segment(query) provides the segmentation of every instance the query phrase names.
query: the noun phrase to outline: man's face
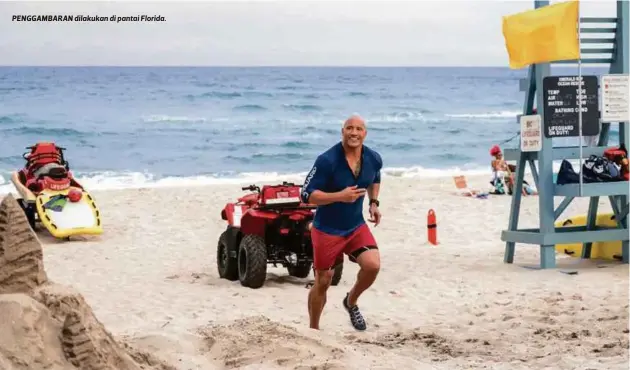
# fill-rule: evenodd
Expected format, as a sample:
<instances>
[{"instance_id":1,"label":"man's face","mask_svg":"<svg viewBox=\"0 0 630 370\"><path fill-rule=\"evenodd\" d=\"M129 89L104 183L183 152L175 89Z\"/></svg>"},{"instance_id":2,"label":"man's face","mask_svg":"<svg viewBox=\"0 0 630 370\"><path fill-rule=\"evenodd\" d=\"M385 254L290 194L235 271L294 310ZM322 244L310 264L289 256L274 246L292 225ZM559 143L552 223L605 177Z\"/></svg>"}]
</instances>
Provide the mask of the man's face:
<instances>
[{"instance_id":1,"label":"man's face","mask_svg":"<svg viewBox=\"0 0 630 370\"><path fill-rule=\"evenodd\" d=\"M356 118L347 120L342 129L342 140L345 145L351 148L355 148L361 146L367 134L367 131L363 120Z\"/></svg>"}]
</instances>

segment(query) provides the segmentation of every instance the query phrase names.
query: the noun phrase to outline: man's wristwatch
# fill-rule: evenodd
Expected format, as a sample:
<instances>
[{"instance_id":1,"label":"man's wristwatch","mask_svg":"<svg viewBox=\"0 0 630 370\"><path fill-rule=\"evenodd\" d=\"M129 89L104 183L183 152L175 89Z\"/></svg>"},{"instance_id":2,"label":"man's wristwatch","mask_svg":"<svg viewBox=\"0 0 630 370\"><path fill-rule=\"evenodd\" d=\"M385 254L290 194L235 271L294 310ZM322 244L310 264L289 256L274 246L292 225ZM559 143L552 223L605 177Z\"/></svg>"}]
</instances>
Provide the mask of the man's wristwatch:
<instances>
[{"instance_id":1,"label":"man's wristwatch","mask_svg":"<svg viewBox=\"0 0 630 370\"><path fill-rule=\"evenodd\" d=\"M378 200L376 199L370 199L369 202L370 207L373 204L375 204L378 208L380 204Z\"/></svg>"}]
</instances>

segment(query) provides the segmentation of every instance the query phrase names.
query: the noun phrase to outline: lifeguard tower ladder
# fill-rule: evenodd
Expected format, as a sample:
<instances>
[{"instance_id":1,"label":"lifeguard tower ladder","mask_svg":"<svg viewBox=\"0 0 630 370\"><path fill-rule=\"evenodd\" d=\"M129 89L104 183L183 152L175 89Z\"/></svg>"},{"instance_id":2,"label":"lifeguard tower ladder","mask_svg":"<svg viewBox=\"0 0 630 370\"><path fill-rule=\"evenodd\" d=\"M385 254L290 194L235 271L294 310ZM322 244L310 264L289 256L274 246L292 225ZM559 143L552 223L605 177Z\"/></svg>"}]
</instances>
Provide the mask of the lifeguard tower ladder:
<instances>
[{"instance_id":1,"label":"lifeguard tower ladder","mask_svg":"<svg viewBox=\"0 0 630 370\"><path fill-rule=\"evenodd\" d=\"M541 150L537 152L531 151L524 152L519 149L508 149L504 151L506 160L517 160L515 188L513 193L508 228L502 232L501 239L506 242L504 263L513 263L516 243L540 245L540 268L556 268L555 244L583 243L582 258L590 258L591 246L594 241L622 241L622 262L627 264L629 260L628 200L629 190L629 181L601 183L583 183L580 195L580 184L555 185L553 178L553 160L572 159L580 159L580 147L553 147L552 139L543 134ZM630 2L618 0L616 4L616 18L580 18L580 46L582 55L610 54L610 58L581 58L581 64L609 64L609 75L627 75L629 71L628 45L630 41L629 36L629 10ZM544 108L543 79L551 74L549 62L529 66L527 80L521 81L521 90L526 93L523 109L523 115L534 115L534 98L538 113L544 123ZM538 189L539 207L539 228L531 229L517 229L518 224L524 173L526 162L530 166L533 178ZM581 196L590 198L586 226L580 226L556 228L553 223L564 211L575 198ZM596 220L599 197L608 196L617 222L617 228L607 228L596 226ZM607 146L610 132L610 122L602 122L597 146L582 147L582 158L588 158L591 154L602 155ZM628 144L629 140L628 122L619 122L619 144ZM582 24L607 24L615 25L595 28L584 28ZM585 38L584 34L604 34L613 37ZM536 9L548 5L550 1L534 1ZM554 200L556 196L563 196L564 199L555 210ZM587 44L608 44L608 47L583 48ZM577 63L577 61L563 61L558 64ZM536 168L535 160L538 160L539 172ZM582 177L582 168L576 170Z\"/></svg>"}]
</instances>

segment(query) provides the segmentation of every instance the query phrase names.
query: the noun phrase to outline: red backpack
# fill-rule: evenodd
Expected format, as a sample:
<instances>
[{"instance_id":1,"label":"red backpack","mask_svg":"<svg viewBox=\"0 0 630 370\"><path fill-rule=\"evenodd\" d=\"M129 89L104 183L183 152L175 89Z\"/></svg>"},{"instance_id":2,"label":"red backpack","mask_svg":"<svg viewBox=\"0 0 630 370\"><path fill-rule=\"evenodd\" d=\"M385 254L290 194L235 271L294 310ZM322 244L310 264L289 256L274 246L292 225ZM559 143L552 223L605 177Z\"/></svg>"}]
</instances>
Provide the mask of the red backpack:
<instances>
[{"instance_id":1,"label":"red backpack","mask_svg":"<svg viewBox=\"0 0 630 370\"><path fill-rule=\"evenodd\" d=\"M628 181L630 178L629 164L627 150L624 145L622 145L616 148L609 148L604 151L604 157L613 162L619 166L621 170L621 175L624 180Z\"/></svg>"}]
</instances>

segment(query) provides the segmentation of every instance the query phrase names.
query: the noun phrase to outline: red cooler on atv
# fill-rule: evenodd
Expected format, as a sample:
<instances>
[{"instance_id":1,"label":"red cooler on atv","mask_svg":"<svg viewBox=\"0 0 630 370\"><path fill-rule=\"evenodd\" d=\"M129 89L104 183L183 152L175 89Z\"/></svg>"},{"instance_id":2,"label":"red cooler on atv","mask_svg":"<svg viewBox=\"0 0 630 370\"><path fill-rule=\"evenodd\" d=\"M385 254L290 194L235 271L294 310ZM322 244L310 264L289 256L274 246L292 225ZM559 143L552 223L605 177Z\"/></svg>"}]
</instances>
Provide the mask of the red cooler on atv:
<instances>
[{"instance_id":1,"label":"red cooler on atv","mask_svg":"<svg viewBox=\"0 0 630 370\"><path fill-rule=\"evenodd\" d=\"M301 186L285 182L281 185L264 185L261 190L256 184L241 188L253 192L238 199L237 203L228 203L221 212L222 219L227 221L228 227L220 236L217 248L217 264L219 276L232 281L239 280L243 286L256 289L264 285L268 264L281 265L287 268L289 275L300 278L307 278L312 268L313 254L310 229L314 214L315 206L302 203L300 197ZM335 270L331 285L337 285L341 279L343 265L342 263Z\"/></svg>"}]
</instances>

